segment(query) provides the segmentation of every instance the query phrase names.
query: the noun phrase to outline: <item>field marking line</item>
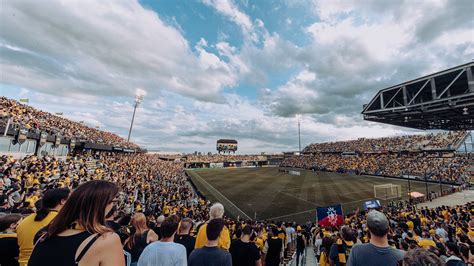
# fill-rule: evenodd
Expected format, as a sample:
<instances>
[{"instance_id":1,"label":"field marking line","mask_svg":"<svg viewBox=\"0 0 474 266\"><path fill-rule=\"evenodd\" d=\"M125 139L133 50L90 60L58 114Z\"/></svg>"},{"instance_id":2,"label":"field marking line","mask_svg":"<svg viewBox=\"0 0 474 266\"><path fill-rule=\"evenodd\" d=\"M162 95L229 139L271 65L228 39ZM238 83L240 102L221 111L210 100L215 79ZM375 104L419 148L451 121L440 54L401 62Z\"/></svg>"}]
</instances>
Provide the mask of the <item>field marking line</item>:
<instances>
[{"instance_id":1,"label":"field marking line","mask_svg":"<svg viewBox=\"0 0 474 266\"><path fill-rule=\"evenodd\" d=\"M279 216L277 216L269 218L263 219L266 220L270 220L279 219L284 217L293 216L299 214L305 213L311 211L316 211L316 209L309 209L307 210L298 212L290 214Z\"/></svg>"},{"instance_id":2,"label":"field marking line","mask_svg":"<svg viewBox=\"0 0 474 266\"><path fill-rule=\"evenodd\" d=\"M357 200L345 202L340 203L342 206L342 204L346 204L353 203L361 201L372 200L374 199L374 197L370 197L372 198L369 198Z\"/></svg>"},{"instance_id":3,"label":"field marking line","mask_svg":"<svg viewBox=\"0 0 474 266\"><path fill-rule=\"evenodd\" d=\"M220 192L211 185L205 180L196 173L194 173L195 178L197 175L198 179L199 179L204 182L207 186L211 188L227 201L238 210L243 214L245 215L247 219L252 220L254 220L251 217L244 212L231 201Z\"/></svg>"},{"instance_id":4,"label":"field marking line","mask_svg":"<svg viewBox=\"0 0 474 266\"><path fill-rule=\"evenodd\" d=\"M347 181L345 182L337 182L329 184L317 185L313 186L299 187L291 188L280 190L278 191L281 192L291 191L293 190L309 188L314 188L330 186L337 186L341 184L346 184L347 182ZM378 183L376 182L372 183L374 184ZM370 182L365 182L368 183ZM371 185L370 183L369 185Z\"/></svg>"},{"instance_id":5,"label":"field marking line","mask_svg":"<svg viewBox=\"0 0 474 266\"><path fill-rule=\"evenodd\" d=\"M284 195L290 196L295 198L309 203L314 205L318 207L319 207L321 206L315 203L301 198L294 195L279 191L281 192L278 193L286 194Z\"/></svg>"}]
</instances>

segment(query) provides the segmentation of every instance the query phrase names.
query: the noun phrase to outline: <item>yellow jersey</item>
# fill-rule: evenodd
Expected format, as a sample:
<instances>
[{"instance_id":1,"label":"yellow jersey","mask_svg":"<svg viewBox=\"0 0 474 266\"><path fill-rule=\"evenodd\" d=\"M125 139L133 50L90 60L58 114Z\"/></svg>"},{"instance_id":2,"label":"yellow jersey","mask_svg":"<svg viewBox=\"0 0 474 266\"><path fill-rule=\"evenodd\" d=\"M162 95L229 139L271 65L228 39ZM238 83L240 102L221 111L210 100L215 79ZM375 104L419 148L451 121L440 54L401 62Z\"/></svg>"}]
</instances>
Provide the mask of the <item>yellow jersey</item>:
<instances>
[{"instance_id":1,"label":"yellow jersey","mask_svg":"<svg viewBox=\"0 0 474 266\"><path fill-rule=\"evenodd\" d=\"M225 225L221 232L218 241L218 247L227 250L230 248L230 244L231 242L229 229ZM207 242L208 241L206 233L207 223L204 223L199 229L198 233L196 237L195 245L195 249L202 248Z\"/></svg>"},{"instance_id":2,"label":"yellow jersey","mask_svg":"<svg viewBox=\"0 0 474 266\"><path fill-rule=\"evenodd\" d=\"M436 243L432 240L426 239L422 239L422 240L418 242L418 245L423 248L426 249L428 249L430 246L436 248Z\"/></svg>"},{"instance_id":3,"label":"yellow jersey","mask_svg":"<svg viewBox=\"0 0 474 266\"><path fill-rule=\"evenodd\" d=\"M20 266L26 266L31 255L34 245L33 241L35 236L39 230L46 226L56 217L57 213L56 211L50 211L48 215L41 221L35 221L36 214L32 214L30 215L20 222L16 229L17 233L18 240L18 244L20 248L19 261Z\"/></svg>"}]
</instances>

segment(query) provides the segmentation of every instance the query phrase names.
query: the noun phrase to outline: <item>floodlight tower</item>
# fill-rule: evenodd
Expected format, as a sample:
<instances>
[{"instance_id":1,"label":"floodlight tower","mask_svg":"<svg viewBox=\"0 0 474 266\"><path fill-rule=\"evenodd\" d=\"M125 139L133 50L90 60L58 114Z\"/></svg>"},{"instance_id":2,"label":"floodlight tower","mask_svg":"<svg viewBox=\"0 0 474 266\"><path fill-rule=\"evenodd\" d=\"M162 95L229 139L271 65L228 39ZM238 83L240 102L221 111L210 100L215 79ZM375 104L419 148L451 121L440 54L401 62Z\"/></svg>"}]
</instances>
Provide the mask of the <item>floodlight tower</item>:
<instances>
[{"instance_id":1,"label":"floodlight tower","mask_svg":"<svg viewBox=\"0 0 474 266\"><path fill-rule=\"evenodd\" d=\"M143 101L144 95L140 94L136 94L135 97L135 101L133 114L129 131L127 140L129 143L131 134L134 121L134 117L135 117L136 110L140 103Z\"/></svg>"},{"instance_id":2,"label":"floodlight tower","mask_svg":"<svg viewBox=\"0 0 474 266\"><path fill-rule=\"evenodd\" d=\"M298 114L295 116L297 117L298 127L298 143L299 151L299 155L301 155L301 138L300 123L300 118L301 116L302 115Z\"/></svg>"}]
</instances>

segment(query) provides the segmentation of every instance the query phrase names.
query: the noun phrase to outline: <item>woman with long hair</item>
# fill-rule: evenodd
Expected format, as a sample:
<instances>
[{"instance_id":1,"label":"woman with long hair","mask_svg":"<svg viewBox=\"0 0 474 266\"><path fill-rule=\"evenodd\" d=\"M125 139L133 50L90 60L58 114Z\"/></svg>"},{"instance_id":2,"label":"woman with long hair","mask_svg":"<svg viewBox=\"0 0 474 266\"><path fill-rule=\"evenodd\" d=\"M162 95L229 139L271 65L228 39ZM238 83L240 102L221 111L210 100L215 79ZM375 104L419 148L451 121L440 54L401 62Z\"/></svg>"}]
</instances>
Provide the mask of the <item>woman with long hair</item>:
<instances>
[{"instance_id":1,"label":"woman with long hair","mask_svg":"<svg viewBox=\"0 0 474 266\"><path fill-rule=\"evenodd\" d=\"M50 223L47 233L39 239L30 258L28 265L33 266L48 265L52 266L87 265L98 265L105 266L109 265L118 266L125 264L123 251L119 236L106 226L106 215L112 208L114 199L118 193L118 188L114 183L102 180L93 180L82 184L73 192L54 220Z\"/></svg>"},{"instance_id":2,"label":"woman with long hair","mask_svg":"<svg viewBox=\"0 0 474 266\"><path fill-rule=\"evenodd\" d=\"M331 265L329 258L329 254L331 246L336 242L335 241L333 237L331 237L325 236L322 241L320 256L319 263L320 266L327 266Z\"/></svg>"},{"instance_id":3,"label":"woman with long hair","mask_svg":"<svg viewBox=\"0 0 474 266\"><path fill-rule=\"evenodd\" d=\"M125 242L124 249L132 255L132 265L136 264L141 254L147 245L150 243L158 240L158 235L152 230L148 229L146 217L143 213L135 213L132 218L130 223L132 227L132 233L129 237Z\"/></svg>"}]
</instances>

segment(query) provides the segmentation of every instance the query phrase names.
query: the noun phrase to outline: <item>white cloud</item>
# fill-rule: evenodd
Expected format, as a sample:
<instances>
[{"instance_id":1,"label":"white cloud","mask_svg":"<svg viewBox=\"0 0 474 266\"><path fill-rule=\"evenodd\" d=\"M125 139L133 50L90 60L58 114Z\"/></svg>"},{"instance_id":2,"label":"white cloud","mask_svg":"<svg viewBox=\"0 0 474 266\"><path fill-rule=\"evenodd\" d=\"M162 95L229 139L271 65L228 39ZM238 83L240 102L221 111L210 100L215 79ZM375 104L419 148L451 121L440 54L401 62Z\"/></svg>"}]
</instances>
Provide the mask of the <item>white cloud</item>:
<instances>
[{"instance_id":1,"label":"white cloud","mask_svg":"<svg viewBox=\"0 0 474 266\"><path fill-rule=\"evenodd\" d=\"M240 27L243 34L246 39L252 41L257 41L258 37L251 19L248 15L239 10L236 4L231 0L203 0L203 3L214 8L217 11L228 18L235 23ZM263 21L257 19L258 26L263 28Z\"/></svg>"},{"instance_id":2,"label":"white cloud","mask_svg":"<svg viewBox=\"0 0 474 266\"><path fill-rule=\"evenodd\" d=\"M165 24L155 12L145 9L137 1L99 1L86 3L78 1L12 1L1 4L2 28L0 35L2 53L0 82L57 94L67 94L73 91L84 94L128 96L133 96L136 87L146 88L150 94L162 90L170 90L186 96L208 101L216 101L224 88L235 84L235 78L230 66L213 54L208 52L195 55L190 48L188 42L175 27Z\"/></svg>"}]
</instances>

